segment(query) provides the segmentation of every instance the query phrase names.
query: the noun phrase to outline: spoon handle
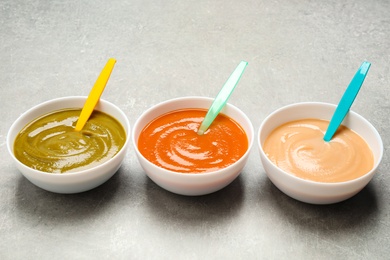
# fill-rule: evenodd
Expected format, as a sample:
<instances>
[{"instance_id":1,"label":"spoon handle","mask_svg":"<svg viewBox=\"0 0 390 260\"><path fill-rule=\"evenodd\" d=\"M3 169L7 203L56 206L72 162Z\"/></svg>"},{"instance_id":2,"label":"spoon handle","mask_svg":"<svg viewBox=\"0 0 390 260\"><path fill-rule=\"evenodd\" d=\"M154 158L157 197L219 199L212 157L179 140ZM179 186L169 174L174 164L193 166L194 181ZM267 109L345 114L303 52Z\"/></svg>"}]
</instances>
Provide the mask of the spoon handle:
<instances>
[{"instance_id":1,"label":"spoon handle","mask_svg":"<svg viewBox=\"0 0 390 260\"><path fill-rule=\"evenodd\" d=\"M349 111L351 106L355 99L361 87L371 65L371 63L364 61L351 81L348 87L342 97L333 115L325 134L323 139L327 142L331 140L333 136Z\"/></svg>"},{"instance_id":2,"label":"spoon handle","mask_svg":"<svg viewBox=\"0 0 390 260\"><path fill-rule=\"evenodd\" d=\"M201 124L197 133L201 135L207 130L218 114L222 109L225 105L228 99L232 93L241 77L245 69L248 64L246 61L241 61L239 64L230 76L216 97L210 107L204 119Z\"/></svg>"},{"instance_id":3,"label":"spoon handle","mask_svg":"<svg viewBox=\"0 0 390 260\"><path fill-rule=\"evenodd\" d=\"M103 92L114 66L116 62L116 60L112 58L110 58L107 62L105 66L97 79L83 107L80 115L78 120L76 124L75 131L81 131L87 121L92 113Z\"/></svg>"}]
</instances>

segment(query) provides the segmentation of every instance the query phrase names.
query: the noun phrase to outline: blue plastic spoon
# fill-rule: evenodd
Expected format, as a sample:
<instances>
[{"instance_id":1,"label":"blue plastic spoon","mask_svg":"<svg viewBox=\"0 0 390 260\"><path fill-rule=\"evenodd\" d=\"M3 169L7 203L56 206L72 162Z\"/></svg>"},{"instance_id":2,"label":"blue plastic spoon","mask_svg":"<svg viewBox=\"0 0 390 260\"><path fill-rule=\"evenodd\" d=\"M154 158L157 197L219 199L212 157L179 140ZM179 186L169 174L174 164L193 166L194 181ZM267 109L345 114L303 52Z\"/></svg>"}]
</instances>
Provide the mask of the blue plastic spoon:
<instances>
[{"instance_id":1,"label":"blue plastic spoon","mask_svg":"<svg viewBox=\"0 0 390 260\"><path fill-rule=\"evenodd\" d=\"M362 85L370 67L371 63L364 61L356 73L345 92L342 97L333 115L325 134L323 139L327 142L331 140L333 136L349 111L351 106L355 99Z\"/></svg>"},{"instance_id":2,"label":"blue plastic spoon","mask_svg":"<svg viewBox=\"0 0 390 260\"><path fill-rule=\"evenodd\" d=\"M243 73L248 63L245 61L241 61L234 71L230 76L214 100L209 109L204 119L201 124L197 133L200 135L203 135L205 131L206 131L217 116L226 103L235 88Z\"/></svg>"}]
</instances>

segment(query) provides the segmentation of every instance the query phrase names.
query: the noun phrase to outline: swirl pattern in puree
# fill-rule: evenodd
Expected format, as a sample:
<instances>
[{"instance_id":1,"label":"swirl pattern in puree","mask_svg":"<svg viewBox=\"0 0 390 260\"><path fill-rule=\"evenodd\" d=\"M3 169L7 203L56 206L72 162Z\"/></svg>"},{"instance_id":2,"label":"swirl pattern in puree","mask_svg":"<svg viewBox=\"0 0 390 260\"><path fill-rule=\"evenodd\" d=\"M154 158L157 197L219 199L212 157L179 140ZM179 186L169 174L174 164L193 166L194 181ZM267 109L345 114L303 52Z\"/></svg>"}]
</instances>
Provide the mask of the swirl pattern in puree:
<instances>
[{"instance_id":1,"label":"swirl pattern in puree","mask_svg":"<svg viewBox=\"0 0 390 260\"><path fill-rule=\"evenodd\" d=\"M54 112L37 119L25 126L15 139L14 146L14 153L17 159L29 167L42 171L53 173L59 173L76 171L90 168L106 161L113 157L124 145L126 138L126 134L122 125L114 118L100 111L94 111L88 121L80 132L74 130L74 126L77 121L81 111L80 109L68 109Z\"/></svg>"},{"instance_id":2,"label":"swirl pattern in puree","mask_svg":"<svg viewBox=\"0 0 390 260\"><path fill-rule=\"evenodd\" d=\"M371 170L374 163L373 154L367 143L356 133L345 126L341 125L331 141L327 142L322 139L330 121L316 119L304 119L286 123L274 129L264 142L263 148L268 158L280 168L301 178L319 182L328 182L330 183L348 181L362 176Z\"/></svg>"},{"instance_id":3,"label":"swirl pattern in puree","mask_svg":"<svg viewBox=\"0 0 390 260\"><path fill-rule=\"evenodd\" d=\"M184 173L200 173L214 171L229 166L242 157L248 149L248 142L246 134L239 124L232 119L222 114L219 114L207 131L202 135L197 134L198 129L205 116L207 111L202 109L186 109L184 110L176 110L158 117L150 122L141 132L138 141L138 146L139 150L144 157L153 163L161 167L172 171Z\"/></svg>"}]
</instances>

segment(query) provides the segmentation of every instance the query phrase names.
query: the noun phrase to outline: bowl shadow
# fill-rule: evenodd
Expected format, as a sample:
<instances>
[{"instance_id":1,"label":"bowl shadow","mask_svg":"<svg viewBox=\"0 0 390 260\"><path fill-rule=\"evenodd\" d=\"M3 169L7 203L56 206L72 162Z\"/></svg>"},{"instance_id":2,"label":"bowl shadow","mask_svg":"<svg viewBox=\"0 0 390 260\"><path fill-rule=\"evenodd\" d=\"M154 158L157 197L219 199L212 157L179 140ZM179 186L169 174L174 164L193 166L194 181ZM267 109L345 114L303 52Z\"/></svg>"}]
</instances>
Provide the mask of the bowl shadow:
<instances>
[{"instance_id":1,"label":"bowl shadow","mask_svg":"<svg viewBox=\"0 0 390 260\"><path fill-rule=\"evenodd\" d=\"M220 190L210 194L199 196L189 196L179 195L168 191L160 187L148 178L146 183L147 197L147 207L150 213L150 215L164 223L173 223L187 228L192 225L196 226L200 223L205 222L216 222L220 223L225 220L230 218L239 212L244 198L244 187L240 174L234 181L224 188Z\"/></svg>"},{"instance_id":2,"label":"bowl shadow","mask_svg":"<svg viewBox=\"0 0 390 260\"><path fill-rule=\"evenodd\" d=\"M91 190L80 193L72 194L62 194L50 192L42 189L36 186L29 181L25 177L21 176L18 182L15 195L16 207L19 212L24 218L37 219L47 222L53 221L58 224L63 223L82 221L93 215L99 214L105 210L107 205L113 200L119 189L121 182L121 175L125 174L122 166L111 178L101 185Z\"/></svg>"},{"instance_id":3,"label":"bowl shadow","mask_svg":"<svg viewBox=\"0 0 390 260\"><path fill-rule=\"evenodd\" d=\"M357 228L366 222L368 222L378 211L376 194L374 188L370 183L357 194L351 198L341 202L325 205L318 205L301 202L290 197L281 191L267 178L267 180L263 188L266 189L270 196L271 202L277 209L279 213L291 223L311 230L315 229L329 232Z\"/></svg>"}]
</instances>

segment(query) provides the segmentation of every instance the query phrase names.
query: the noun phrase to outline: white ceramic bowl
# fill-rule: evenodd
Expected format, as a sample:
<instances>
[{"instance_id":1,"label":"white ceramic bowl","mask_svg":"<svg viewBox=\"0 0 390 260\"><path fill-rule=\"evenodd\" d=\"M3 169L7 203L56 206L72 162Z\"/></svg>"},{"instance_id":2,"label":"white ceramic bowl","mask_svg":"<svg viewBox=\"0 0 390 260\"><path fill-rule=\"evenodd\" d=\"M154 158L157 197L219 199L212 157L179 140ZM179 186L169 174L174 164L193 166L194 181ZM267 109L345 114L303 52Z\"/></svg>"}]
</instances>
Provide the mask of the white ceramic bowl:
<instances>
[{"instance_id":1,"label":"white ceramic bowl","mask_svg":"<svg viewBox=\"0 0 390 260\"><path fill-rule=\"evenodd\" d=\"M300 201L315 204L329 204L339 202L347 199L355 195L367 185L372 178L383 156L383 144L380 136L374 126L361 116L351 110L344 120L343 124L357 133L365 140L373 151L374 159L374 167L363 176L350 181L335 183L323 183L306 180L299 178L280 169L267 157L262 147L265 140L272 130L281 125L290 121L308 118L314 118L330 120L335 110L336 106L332 104L311 102L313 103L299 103L286 106L277 110L269 115L261 124L257 138L260 155L262 163L267 175L276 187L289 196Z\"/></svg>"},{"instance_id":2,"label":"white ceramic bowl","mask_svg":"<svg viewBox=\"0 0 390 260\"><path fill-rule=\"evenodd\" d=\"M127 135L125 144L119 152L111 159L95 167L77 172L56 174L49 173L33 169L23 164L14 156L13 149L14 140L23 127L30 122L38 117L59 109L72 108L82 108L87 97L75 97L65 97L52 100L42 103L30 109L20 116L13 124L9 130L7 137L7 142L8 150L17 167L24 176L35 185L41 188L52 192L61 193L77 193L86 191L94 188L105 182L114 175L119 168L125 156L130 138L130 124L125 114L116 106L108 102L101 99L98 103L95 109L106 113L117 119L123 126Z\"/></svg>"},{"instance_id":3,"label":"white ceramic bowl","mask_svg":"<svg viewBox=\"0 0 390 260\"><path fill-rule=\"evenodd\" d=\"M220 112L235 120L245 130L248 140L248 149L244 155L237 161L233 164L217 171L197 174L185 174L168 170L155 165L149 161L139 152L137 144L140 133L145 126L151 121L157 117L168 112L179 109L195 108L208 109L214 99L203 97L184 97L166 101L156 105L147 110L139 117L134 125L132 135L132 139L136 154L141 165L149 178L161 187L176 194L194 196L208 194L219 190L225 187L229 184L239 175L247 160L253 143L254 135L254 129L248 117L240 110L231 104L227 104Z\"/></svg>"}]
</instances>

